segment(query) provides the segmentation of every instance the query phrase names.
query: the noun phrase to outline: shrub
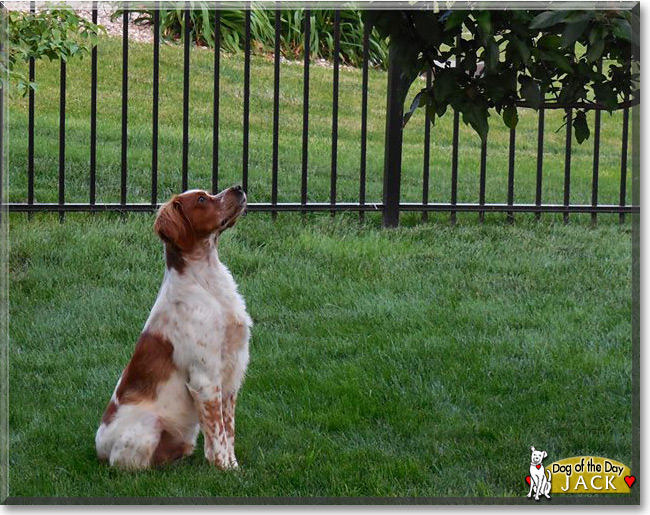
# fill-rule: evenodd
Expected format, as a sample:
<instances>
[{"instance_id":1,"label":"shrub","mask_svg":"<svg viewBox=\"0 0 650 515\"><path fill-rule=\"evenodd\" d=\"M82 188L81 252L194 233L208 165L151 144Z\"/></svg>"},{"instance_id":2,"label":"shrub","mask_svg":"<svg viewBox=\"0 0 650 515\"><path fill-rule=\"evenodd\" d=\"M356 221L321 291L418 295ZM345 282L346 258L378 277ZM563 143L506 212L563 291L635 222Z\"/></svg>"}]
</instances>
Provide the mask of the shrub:
<instances>
[{"instance_id":1,"label":"shrub","mask_svg":"<svg viewBox=\"0 0 650 515\"><path fill-rule=\"evenodd\" d=\"M353 66L361 66L363 57L363 39L364 27L361 11L342 10L340 29L340 54L343 62ZM304 9L289 9L281 11L281 52L286 59L299 60L304 53ZM312 57L331 60L334 53L334 10L312 10L310 47ZM273 53L275 32L275 10L251 9L251 48L256 53ZM228 52L237 53L244 49L245 37L245 10L227 10L221 12L221 47ZM202 2L194 3L190 12L191 38L197 45L214 46L215 11ZM184 9L181 7L172 9L160 9L160 28L162 38L167 41L182 41L184 30ZM369 60L372 66L383 67L386 61L388 45L386 40L382 38L373 29L369 39ZM140 24L153 25L154 9L138 9L133 11L138 14L134 22ZM114 19L122 14L124 10L118 10L113 15Z\"/></svg>"}]
</instances>

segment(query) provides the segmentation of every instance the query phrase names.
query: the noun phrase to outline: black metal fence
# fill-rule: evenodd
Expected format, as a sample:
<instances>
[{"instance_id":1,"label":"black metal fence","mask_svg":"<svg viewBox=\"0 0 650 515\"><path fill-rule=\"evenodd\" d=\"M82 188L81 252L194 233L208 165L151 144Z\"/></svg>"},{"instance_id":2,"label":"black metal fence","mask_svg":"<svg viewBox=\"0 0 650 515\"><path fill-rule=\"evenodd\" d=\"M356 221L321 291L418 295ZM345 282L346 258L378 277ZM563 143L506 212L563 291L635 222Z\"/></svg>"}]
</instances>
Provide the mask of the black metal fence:
<instances>
[{"instance_id":1,"label":"black metal fence","mask_svg":"<svg viewBox=\"0 0 650 515\"><path fill-rule=\"evenodd\" d=\"M429 212L448 212L453 223L458 212L476 212L481 222L486 212L504 212L511 221L515 213L526 212L535 213L537 217L549 212L562 213L567 222L571 213L590 213L594 222L599 213L616 213L623 222L626 213L639 213L639 206L626 204L627 160L629 137L629 107L624 109L621 133L620 199L618 204L599 204L600 112L596 106L591 204L571 204L571 171L572 131L571 124L566 125L563 204L544 203L542 197L545 112L551 105L541 108L538 114L536 183L535 202L531 204L514 203L514 194L516 129L510 129L506 203L486 203L486 180L487 142L481 144L478 203L458 203L459 139L459 112L453 112L453 123L450 196L448 203L429 203L430 120L425 116L425 136L421 202L400 202L403 106L395 100L391 77L399 73L399 63L389 66L388 77L383 203L366 203L366 168L368 100L369 30L364 28L361 100L361 146L358 202L338 202L337 196L338 111L340 54L340 11L335 11L334 24L333 94L332 117L330 185L329 202L308 202L308 169L310 74L310 44L304 44L304 68L301 185L299 202L278 202L278 173L280 70L280 10L275 12L275 32L271 201L267 203L249 203L249 211L270 211L274 216L281 211L324 211L334 213L338 211L357 211L362 219L365 212L381 210L385 226L398 225L400 212L421 212L425 220ZM60 61L60 96L58 186L58 203L39 203L34 200L34 90L29 93L27 192L27 202L9 202L9 211L29 212L48 211L58 212L62 220L65 212L82 211L152 211L158 208L158 140L160 18L158 10L154 15L152 114L151 197L150 203L127 203L128 163L127 156L129 64L129 14L126 9L123 14L122 57L120 203L100 203L96 201L97 143L97 48L92 49L91 62L89 195L86 203L66 203L65 178L66 150L66 62ZM241 185L248 192L250 114L251 12L245 11L242 168ZM181 189L188 188L190 53L190 11L185 9L183 79ZM214 89L212 157L212 191L219 189L219 113L220 54L217 50L214 54ZM310 41L310 14L307 8L304 18L304 41ZM215 25L216 45L219 49L220 10L215 10ZM33 58L29 63L29 79L34 82L35 64ZM97 23L97 6L93 2L92 21ZM430 72L426 83L431 84Z\"/></svg>"}]
</instances>

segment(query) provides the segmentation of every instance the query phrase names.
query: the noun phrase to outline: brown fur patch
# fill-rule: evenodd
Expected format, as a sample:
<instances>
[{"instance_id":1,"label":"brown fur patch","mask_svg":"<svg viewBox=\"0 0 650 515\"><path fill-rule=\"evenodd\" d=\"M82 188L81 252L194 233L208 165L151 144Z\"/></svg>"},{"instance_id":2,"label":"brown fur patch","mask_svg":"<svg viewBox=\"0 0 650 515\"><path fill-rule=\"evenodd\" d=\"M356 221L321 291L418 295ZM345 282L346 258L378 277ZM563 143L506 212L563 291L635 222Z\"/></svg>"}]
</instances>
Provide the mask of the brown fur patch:
<instances>
[{"instance_id":1,"label":"brown fur patch","mask_svg":"<svg viewBox=\"0 0 650 515\"><path fill-rule=\"evenodd\" d=\"M234 427L235 420L236 398L236 393L230 393L225 396L224 403L223 413L224 425L225 432L228 437L234 440L235 430L235 425Z\"/></svg>"},{"instance_id":2,"label":"brown fur patch","mask_svg":"<svg viewBox=\"0 0 650 515\"><path fill-rule=\"evenodd\" d=\"M219 397L212 400L203 402L199 414L200 418L203 422L206 434L204 436L212 441L216 435L220 435L224 430L223 425L221 400Z\"/></svg>"},{"instance_id":3,"label":"brown fur patch","mask_svg":"<svg viewBox=\"0 0 650 515\"><path fill-rule=\"evenodd\" d=\"M226 326L224 347L222 350L222 355L237 351L245 340L249 329L244 323L243 321L233 318L229 318L227 321Z\"/></svg>"},{"instance_id":4,"label":"brown fur patch","mask_svg":"<svg viewBox=\"0 0 650 515\"><path fill-rule=\"evenodd\" d=\"M109 425L112 421L118 409L117 404L111 399L107 407L106 408L102 418L102 423Z\"/></svg>"},{"instance_id":5,"label":"brown fur patch","mask_svg":"<svg viewBox=\"0 0 650 515\"><path fill-rule=\"evenodd\" d=\"M180 459L189 453L190 445L174 437L171 433L166 430L162 430L159 443L155 450L152 459L153 466L159 466L173 462Z\"/></svg>"},{"instance_id":6,"label":"brown fur patch","mask_svg":"<svg viewBox=\"0 0 650 515\"><path fill-rule=\"evenodd\" d=\"M182 251L177 247L170 243L166 243L165 248L165 255L167 268L176 270L182 274L185 268L186 264Z\"/></svg>"},{"instance_id":7,"label":"brown fur patch","mask_svg":"<svg viewBox=\"0 0 650 515\"><path fill-rule=\"evenodd\" d=\"M124 371L121 381L116 393L117 399L122 403L132 403L147 399L152 400L156 398L158 385L164 382L168 379L175 368L173 361L173 346L169 341L158 335L144 331L138 341L132 358Z\"/></svg>"}]
</instances>

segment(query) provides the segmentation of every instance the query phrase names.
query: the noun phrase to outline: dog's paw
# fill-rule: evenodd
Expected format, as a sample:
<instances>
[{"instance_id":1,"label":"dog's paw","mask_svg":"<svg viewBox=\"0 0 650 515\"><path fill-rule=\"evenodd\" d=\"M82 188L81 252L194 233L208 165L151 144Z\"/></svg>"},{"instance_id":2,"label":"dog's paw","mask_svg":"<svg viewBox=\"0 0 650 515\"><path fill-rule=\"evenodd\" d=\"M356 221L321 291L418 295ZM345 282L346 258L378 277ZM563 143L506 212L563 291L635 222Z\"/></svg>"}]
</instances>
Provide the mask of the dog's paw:
<instances>
[{"instance_id":1,"label":"dog's paw","mask_svg":"<svg viewBox=\"0 0 650 515\"><path fill-rule=\"evenodd\" d=\"M532 493L530 493L526 496L529 498L533 497L532 496Z\"/></svg>"}]
</instances>

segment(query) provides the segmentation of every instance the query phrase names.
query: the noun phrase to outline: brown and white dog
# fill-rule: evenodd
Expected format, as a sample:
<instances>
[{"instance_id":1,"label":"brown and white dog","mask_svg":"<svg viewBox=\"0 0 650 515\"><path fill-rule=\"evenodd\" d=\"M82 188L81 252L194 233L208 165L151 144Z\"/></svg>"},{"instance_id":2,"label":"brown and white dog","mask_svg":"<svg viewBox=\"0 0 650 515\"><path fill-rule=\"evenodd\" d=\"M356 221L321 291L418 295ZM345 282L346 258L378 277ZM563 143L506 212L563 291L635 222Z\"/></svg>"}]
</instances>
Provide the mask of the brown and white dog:
<instances>
[{"instance_id":1,"label":"brown and white dog","mask_svg":"<svg viewBox=\"0 0 650 515\"><path fill-rule=\"evenodd\" d=\"M168 463L193 453L199 429L203 432L205 457L212 464L223 469L238 467L234 450L236 401L249 359L248 343L252 322L231 274L218 258L217 241L220 234L233 225L246 206L246 194L236 185L215 196L195 189L174 197L160 208L154 227L165 246L166 270L160 291L129 363L120 376L95 438L98 458L121 468L140 469Z\"/></svg>"}]
</instances>

